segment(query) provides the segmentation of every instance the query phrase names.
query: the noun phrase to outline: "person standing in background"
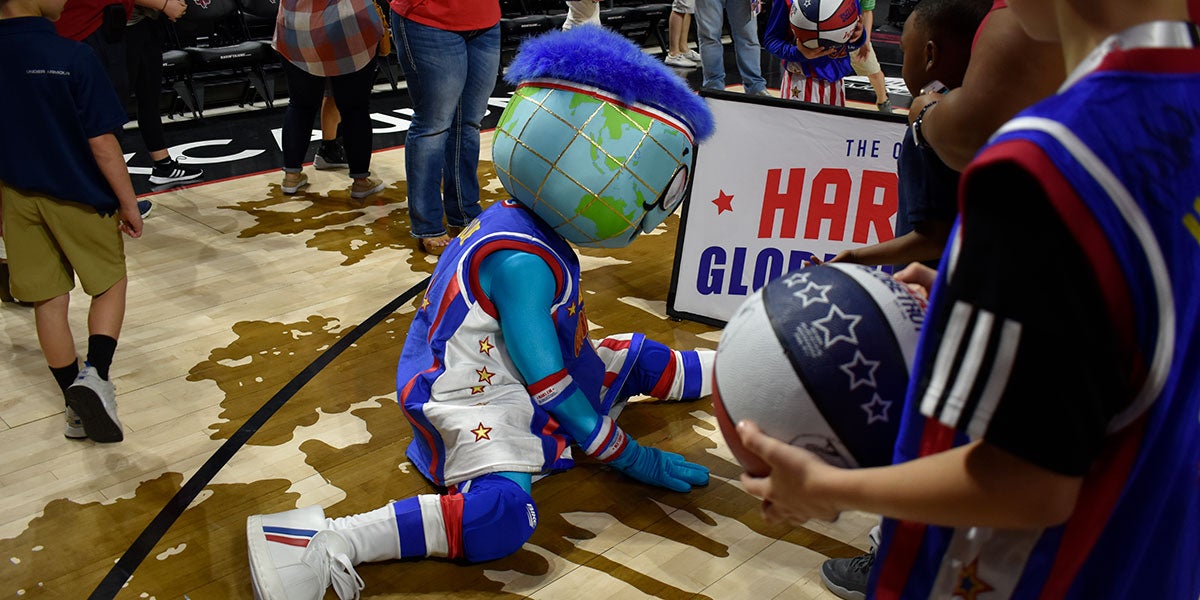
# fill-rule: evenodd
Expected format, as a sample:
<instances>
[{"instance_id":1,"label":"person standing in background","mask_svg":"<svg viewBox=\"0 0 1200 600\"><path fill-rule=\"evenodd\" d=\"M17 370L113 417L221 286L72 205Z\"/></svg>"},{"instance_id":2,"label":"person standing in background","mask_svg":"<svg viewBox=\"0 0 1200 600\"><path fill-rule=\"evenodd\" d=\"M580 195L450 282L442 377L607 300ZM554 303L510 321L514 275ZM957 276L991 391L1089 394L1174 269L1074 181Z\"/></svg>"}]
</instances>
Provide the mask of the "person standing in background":
<instances>
[{"instance_id":1,"label":"person standing in background","mask_svg":"<svg viewBox=\"0 0 1200 600\"><path fill-rule=\"evenodd\" d=\"M810 48L798 43L791 27L789 16L793 0L777 0L772 5L763 39L767 51L783 61L783 75L781 81L781 98L835 106L845 106L845 98L843 78L852 72L850 53L857 52L864 39L863 22L859 20L848 43L839 47L828 47Z\"/></svg>"},{"instance_id":2,"label":"person standing in background","mask_svg":"<svg viewBox=\"0 0 1200 600\"><path fill-rule=\"evenodd\" d=\"M70 0L65 6L61 17L54 25L61 36L88 44L96 51L121 101L127 100L132 92L137 103L137 120L142 140L154 163L149 181L155 185L167 185L198 179L204 174L200 168L183 164L168 154L159 103L161 94L163 26L159 20L160 14L173 21L184 15L187 9L186 0ZM143 201L143 213L149 213L149 201Z\"/></svg>"},{"instance_id":3,"label":"person standing in background","mask_svg":"<svg viewBox=\"0 0 1200 600\"><path fill-rule=\"evenodd\" d=\"M562 30L566 31L576 26L587 24L601 25L599 5L600 0L567 0L566 3L568 9L567 16L562 26Z\"/></svg>"},{"instance_id":4,"label":"person standing in background","mask_svg":"<svg viewBox=\"0 0 1200 600\"><path fill-rule=\"evenodd\" d=\"M703 75L702 88L721 91L725 89L724 51L721 39L724 19L728 16L737 65L745 92L752 95L770 96L761 72L761 51L756 18L761 3L757 0L696 0L695 12Z\"/></svg>"},{"instance_id":5,"label":"person standing in background","mask_svg":"<svg viewBox=\"0 0 1200 600\"><path fill-rule=\"evenodd\" d=\"M321 108L327 81L341 117L350 176L353 180L350 198L361 199L384 190L384 183L370 176L372 140L369 100L376 73L376 56L384 28L378 12L369 0L349 0L352 11L346 11L336 4L319 5L313 0L283 0L279 11L273 45L282 56L289 87L290 101L285 114L282 141L284 153L284 175L281 185L284 194L294 194L309 183L301 167L311 140L314 121Z\"/></svg>"},{"instance_id":6,"label":"person standing in background","mask_svg":"<svg viewBox=\"0 0 1200 600\"><path fill-rule=\"evenodd\" d=\"M888 114L892 113L891 105L886 86L886 80L871 43L870 38L872 32L874 12L876 0L860 0L863 30L863 45L858 50L851 53L851 66L857 75L867 77L876 95L875 103L879 111Z\"/></svg>"},{"instance_id":7,"label":"person standing in background","mask_svg":"<svg viewBox=\"0 0 1200 600\"><path fill-rule=\"evenodd\" d=\"M701 55L689 47L688 40L692 17L695 11L695 0L674 0L668 23L668 33L669 47L668 54L664 61L667 66L686 68L693 68L701 65L702 61Z\"/></svg>"},{"instance_id":8,"label":"person standing in background","mask_svg":"<svg viewBox=\"0 0 1200 600\"><path fill-rule=\"evenodd\" d=\"M404 71L413 105L413 117L406 137L405 160L411 232L426 253L439 255L450 242L446 227L461 229L480 213L480 187L477 174L480 148L480 126L499 73L501 12L498 0L448 0L441 2L418 0L391 0L391 20L399 61Z\"/></svg>"}]
</instances>

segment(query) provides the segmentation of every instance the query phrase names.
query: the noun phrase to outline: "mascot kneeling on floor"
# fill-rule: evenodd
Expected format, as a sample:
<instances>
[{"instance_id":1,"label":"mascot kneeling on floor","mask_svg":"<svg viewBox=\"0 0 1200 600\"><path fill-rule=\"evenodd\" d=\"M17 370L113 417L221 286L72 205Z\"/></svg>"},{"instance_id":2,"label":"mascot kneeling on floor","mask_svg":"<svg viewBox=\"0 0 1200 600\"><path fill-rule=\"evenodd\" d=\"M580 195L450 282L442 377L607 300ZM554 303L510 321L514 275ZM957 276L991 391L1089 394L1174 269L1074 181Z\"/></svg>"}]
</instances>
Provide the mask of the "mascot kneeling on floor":
<instances>
[{"instance_id":1,"label":"mascot kneeling on floor","mask_svg":"<svg viewBox=\"0 0 1200 600\"><path fill-rule=\"evenodd\" d=\"M571 445L637 480L681 492L709 482L708 470L677 455L639 444L614 422L628 397L644 394L664 399L693 399L710 394L713 351L675 351L635 333L591 341L583 308L578 257L570 246L623 247L661 223L681 202L698 141L712 133L712 117L702 100L674 73L619 35L598 27L583 27L533 38L524 45L505 77L518 86L495 131L493 158L502 183L514 199L496 203L465 228L442 255L407 336L397 372L398 400L414 432L406 454L423 475L445 493L410 497L359 515L327 519L320 505L247 519L249 557L256 598L272 600L321 599L330 583L341 598L357 597L364 584L352 568L361 562L440 557L475 563L510 556L531 537L538 519L531 486L537 476L572 467Z\"/></svg>"}]
</instances>

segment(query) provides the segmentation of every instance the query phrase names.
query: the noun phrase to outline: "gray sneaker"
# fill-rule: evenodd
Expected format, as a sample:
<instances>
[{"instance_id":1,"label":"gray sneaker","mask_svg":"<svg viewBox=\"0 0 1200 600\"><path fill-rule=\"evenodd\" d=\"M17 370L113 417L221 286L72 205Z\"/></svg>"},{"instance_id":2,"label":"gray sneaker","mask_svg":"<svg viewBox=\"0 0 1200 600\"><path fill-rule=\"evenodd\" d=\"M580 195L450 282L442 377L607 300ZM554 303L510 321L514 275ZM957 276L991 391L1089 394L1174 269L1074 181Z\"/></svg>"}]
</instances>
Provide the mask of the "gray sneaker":
<instances>
[{"instance_id":1,"label":"gray sneaker","mask_svg":"<svg viewBox=\"0 0 1200 600\"><path fill-rule=\"evenodd\" d=\"M86 364L73 383L65 392L68 410L72 410L77 414L88 437L97 442L118 442L123 440L123 431L117 416L115 396L115 388L111 382L100 378L94 367Z\"/></svg>"},{"instance_id":2,"label":"gray sneaker","mask_svg":"<svg viewBox=\"0 0 1200 600\"><path fill-rule=\"evenodd\" d=\"M840 558L828 559L821 565L820 572L821 579L829 591L838 597L847 600L864 600L869 576L876 555L872 552L852 558Z\"/></svg>"},{"instance_id":3,"label":"gray sneaker","mask_svg":"<svg viewBox=\"0 0 1200 600\"><path fill-rule=\"evenodd\" d=\"M71 408L68 405L65 410L65 418L64 437L71 439L86 439L87 435L82 422L77 413Z\"/></svg>"}]
</instances>

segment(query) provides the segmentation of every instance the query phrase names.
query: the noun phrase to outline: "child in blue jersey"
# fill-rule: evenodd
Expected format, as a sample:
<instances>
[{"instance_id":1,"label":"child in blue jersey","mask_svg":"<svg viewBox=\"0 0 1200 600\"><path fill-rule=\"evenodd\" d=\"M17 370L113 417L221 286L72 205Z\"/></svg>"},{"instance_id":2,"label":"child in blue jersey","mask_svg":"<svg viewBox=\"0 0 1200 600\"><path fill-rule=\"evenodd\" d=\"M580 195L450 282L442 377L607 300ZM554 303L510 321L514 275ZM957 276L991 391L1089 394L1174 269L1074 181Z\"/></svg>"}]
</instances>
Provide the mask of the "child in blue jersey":
<instances>
[{"instance_id":1,"label":"child in blue jersey","mask_svg":"<svg viewBox=\"0 0 1200 600\"><path fill-rule=\"evenodd\" d=\"M897 277L932 287L933 293L892 467L855 471L832 468L805 451L767 438L750 422L740 425L744 444L773 467L769 478L742 477L749 492L763 498L766 518L798 523L854 509L884 514L887 518L867 597L879 598L1198 598L1200 592L1200 372L1200 337L1200 206L1200 31L1177 0L1148 0L1135 6L1119 0L1009 0L1009 6L1033 39L1061 42L1068 76L1059 93L1029 108L1000 129L963 173L960 217L938 274L916 265Z\"/></svg>"},{"instance_id":2,"label":"child in blue jersey","mask_svg":"<svg viewBox=\"0 0 1200 600\"><path fill-rule=\"evenodd\" d=\"M781 84L781 98L837 106L845 106L843 78L853 72L850 54L863 46L865 40L861 20L850 41L844 48L826 47L812 49L799 44L791 30L789 16L792 0L778 0L772 3L766 28L763 32L763 43L766 50L783 61L784 72Z\"/></svg>"},{"instance_id":3,"label":"child in blue jersey","mask_svg":"<svg viewBox=\"0 0 1200 600\"><path fill-rule=\"evenodd\" d=\"M621 248L658 225L681 203L698 141L712 132L712 117L704 103L669 69L614 32L598 27L580 27L527 41L505 76L517 87L497 127L492 156L502 182L514 198L493 205L465 228L443 253L410 328L397 369L397 399L414 432L407 457L440 492L402 499L365 514L329 519L318 506L247 519L249 557L256 596L265 599L319 598L331 583L341 598L355 597L363 585L352 566L366 561L434 557L481 563L517 552L531 536L539 519L531 485L536 477L573 467L572 447L640 481L681 492L708 483L708 470L675 454L638 444L615 421L626 399L637 394L672 400L697 398L709 394L714 351L675 351L636 333L590 340L580 283L580 263L572 245Z\"/></svg>"},{"instance_id":4,"label":"child in blue jersey","mask_svg":"<svg viewBox=\"0 0 1200 600\"><path fill-rule=\"evenodd\" d=\"M38 339L51 373L65 396L65 436L74 439L90 438L98 442L116 442L124 439L109 373L125 313L127 280L122 233L134 238L141 236L142 220L119 143L114 134L128 119L97 55L86 45L57 36L53 23L62 14L64 0L0 0L0 103L0 113L5 121L0 130L0 219L7 250L13 297L34 303ZM69 295L77 279L91 299L88 317L89 336L86 362L81 369L68 319Z\"/></svg>"}]
</instances>

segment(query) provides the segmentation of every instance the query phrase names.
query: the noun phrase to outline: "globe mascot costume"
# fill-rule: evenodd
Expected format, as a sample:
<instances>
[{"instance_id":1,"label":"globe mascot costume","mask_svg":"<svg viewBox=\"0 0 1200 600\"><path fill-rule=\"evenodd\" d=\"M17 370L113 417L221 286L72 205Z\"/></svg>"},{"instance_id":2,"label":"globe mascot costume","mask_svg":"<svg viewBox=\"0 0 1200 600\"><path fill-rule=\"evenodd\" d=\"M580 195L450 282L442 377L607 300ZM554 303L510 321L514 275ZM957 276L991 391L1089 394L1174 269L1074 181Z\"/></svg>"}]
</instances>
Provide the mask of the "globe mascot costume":
<instances>
[{"instance_id":1,"label":"globe mascot costume","mask_svg":"<svg viewBox=\"0 0 1200 600\"><path fill-rule=\"evenodd\" d=\"M319 505L247 519L249 557L256 598L272 600L321 599L330 583L342 600L358 596L363 584L352 566L369 561L441 557L474 563L510 556L531 537L538 519L530 485L537 476L572 467L571 445L637 480L681 492L708 483L708 470L677 455L639 444L614 422L627 397L643 394L665 399L693 399L710 394L713 351L677 351L633 333L591 341L582 302L579 259L570 245L620 248L659 225L681 202L698 141L712 133L712 117L703 101L673 72L620 36L600 27L580 27L527 40L505 77L517 86L495 132L493 158L502 183L513 199L495 203L464 229L442 255L407 336L397 372L398 400L414 432L406 456L442 493L407 498L363 514L330 519Z\"/></svg>"}]
</instances>

